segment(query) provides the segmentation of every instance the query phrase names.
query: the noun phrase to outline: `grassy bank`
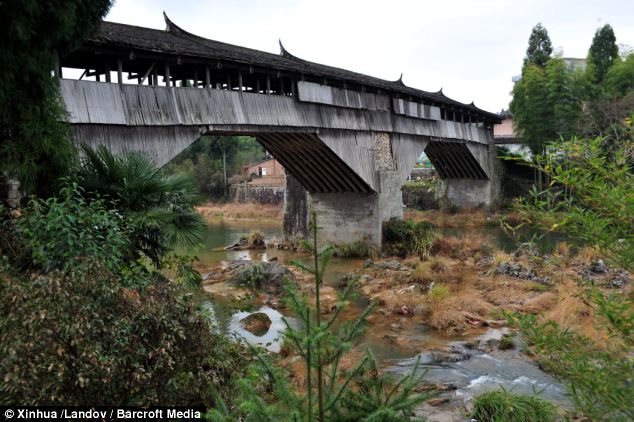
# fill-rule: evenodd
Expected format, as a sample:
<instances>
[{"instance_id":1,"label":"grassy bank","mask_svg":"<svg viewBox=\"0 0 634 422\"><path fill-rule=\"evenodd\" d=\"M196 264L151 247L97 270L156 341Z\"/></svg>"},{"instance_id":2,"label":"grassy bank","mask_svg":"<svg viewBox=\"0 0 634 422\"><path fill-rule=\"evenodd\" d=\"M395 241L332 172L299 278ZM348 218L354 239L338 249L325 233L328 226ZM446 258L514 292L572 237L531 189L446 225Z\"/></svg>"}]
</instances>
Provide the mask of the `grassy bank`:
<instances>
[{"instance_id":1,"label":"grassy bank","mask_svg":"<svg viewBox=\"0 0 634 422\"><path fill-rule=\"evenodd\" d=\"M197 207L197 211L206 218L210 220L250 221L273 222L282 222L283 216L283 206L267 204L265 205L249 203L237 203L233 202L227 203L217 203L209 202Z\"/></svg>"}]
</instances>

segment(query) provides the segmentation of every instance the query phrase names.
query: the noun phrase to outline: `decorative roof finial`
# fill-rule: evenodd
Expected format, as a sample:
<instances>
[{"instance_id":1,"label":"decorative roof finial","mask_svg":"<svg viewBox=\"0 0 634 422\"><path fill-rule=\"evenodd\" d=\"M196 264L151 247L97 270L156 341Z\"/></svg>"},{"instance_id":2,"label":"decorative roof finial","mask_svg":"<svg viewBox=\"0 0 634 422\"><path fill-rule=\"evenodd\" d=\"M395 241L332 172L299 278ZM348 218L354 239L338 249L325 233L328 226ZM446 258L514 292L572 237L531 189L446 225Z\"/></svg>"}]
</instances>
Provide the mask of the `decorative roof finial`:
<instances>
[{"instance_id":1,"label":"decorative roof finial","mask_svg":"<svg viewBox=\"0 0 634 422\"><path fill-rule=\"evenodd\" d=\"M280 48L280 56L290 59L297 60L297 61L301 61L303 60L293 55L285 49L282 43L281 39L278 39L279 44Z\"/></svg>"}]
</instances>

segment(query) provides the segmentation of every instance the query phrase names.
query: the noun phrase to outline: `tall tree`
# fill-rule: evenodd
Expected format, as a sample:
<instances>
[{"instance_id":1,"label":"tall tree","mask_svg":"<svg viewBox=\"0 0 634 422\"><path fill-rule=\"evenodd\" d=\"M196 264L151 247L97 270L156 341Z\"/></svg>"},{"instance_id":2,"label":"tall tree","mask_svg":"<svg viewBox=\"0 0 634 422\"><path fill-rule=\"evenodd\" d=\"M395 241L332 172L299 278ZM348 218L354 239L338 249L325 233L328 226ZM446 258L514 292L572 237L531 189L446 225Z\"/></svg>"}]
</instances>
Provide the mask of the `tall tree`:
<instances>
[{"instance_id":1,"label":"tall tree","mask_svg":"<svg viewBox=\"0 0 634 422\"><path fill-rule=\"evenodd\" d=\"M60 56L72 50L96 29L100 21L110 8L112 0L62 0L53 2L34 0L7 0L0 2L0 58L0 149L0 173L4 171L19 180L25 192L45 196L50 194L55 179L69 170L76 152L70 139L67 126L63 123L65 112L59 99L57 82L50 72L57 70Z\"/></svg>"},{"instance_id":2,"label":"tall tree","mask_svg":"<svg viewBox=\"0 0 634 422\"><path fill-rule=\"evenodd\" d=\"M539 23L533 27L529 40L529 45L526 52L526 56L524 60L524 66L531 64L541 67L545 67L551 56L553 50L551 41L549 37L548 32L545 27L543 27L541 23Z\"/></svg>"},{"instance_id":3,"label":"tall tree","mask_svg":"<svg viewBox=\"0 0 634 422\"><path fill-rule=\"evenodd\" d=\"M606 24L596 32L589 50L587 59L589 67L594 76L597 83L602 83L609 69L618 57L619 52L614 31L610 25Z\"/></svg>"},{"instance_id":4,"label":"tall tree","mask_svg":"<svg viewBox=\"0 0 634 422\"><path fill-rule=\"evenodd\" d=\"M228 137L218 136L213 138L211 146L212 151L221 154L222 158L223 178L224 192L224 196L227 197L228 193L228 182L227 171L228 157L233 158L238 148L238 140L234 137Z\"/></svg>"},{"instance_id":5,"label":"tall tree","mask_svg":"<svg viewBox=\"0 0 634 422\"><path fill-rule=\"evenodd\" d=\"M527 145L534 154L542 154L545 143L555 135L552 129L552 113L549 106L553 99L549 100L547 78L545 70L534 64L528 64L524 69L522 79L515 84L513 90L513 98L510 104L510 110L513 115L513 122L515 130L525 145Z\"/></svg>"}]
</instances>

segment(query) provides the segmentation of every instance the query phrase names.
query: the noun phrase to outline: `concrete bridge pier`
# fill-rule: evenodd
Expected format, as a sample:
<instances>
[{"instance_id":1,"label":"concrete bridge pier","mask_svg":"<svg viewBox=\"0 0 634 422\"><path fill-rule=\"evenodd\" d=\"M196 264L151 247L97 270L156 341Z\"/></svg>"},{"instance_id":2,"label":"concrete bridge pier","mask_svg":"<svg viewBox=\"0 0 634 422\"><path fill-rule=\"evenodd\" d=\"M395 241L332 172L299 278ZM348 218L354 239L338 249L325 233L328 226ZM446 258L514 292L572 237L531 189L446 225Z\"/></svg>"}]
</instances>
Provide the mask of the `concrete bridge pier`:
<instances>
[{"instance_id":1,"label":"concrete bridge pier","mask_svg":"<svg viewBox=\"0 0 634 422\"><path fill-rule=\"evenodd\" d=\"M501 187L503 166L499 162L495 145L468 145L470 152L486 175L485 178L440 178L437 193L441 208L453 206L462 207L484 207L490 209L495 208L499 203L501 199Z\"/></svg>"},{"instance_id":2,"label":"concrete bridge pier","mask_svg":"<svg viewBox=\"0 0 634 422\"><path fill-rule=\"evenodd\" d=\"M297 180L305 178L307 174L287 174L284 215L284 233L287 240L308 237L308 215L311 209L316 212L320 229L319 237L324 243L343 244L359 241L380 246L382 239L382 223L392 218L403 218L402 192L401 188L416 160L427 144L429 138L417 136L401 136L378 132L353 133L337 132L321 132L314 139L318 138L320 147L329 149L332 153L330 158L354 172L354 177L368 188L364 191L343 191L335 192L313 191L309 194ZM334 163L319 162L319 154L310 154L314 161L309 167L325 169ZM346 181L342 179L347 186L354 186L351 180Z\"/></svg>"},{"instance_id":3,"label":"concrete bridge pier","mask_svg":"<svg viewBox=\"0 0 634 422\"><path fill-rule=\"evenodd\" d=\"M377 172L381 191L377 193L364 194L360 193L328 193L316 194L312 196L312 206L318 217L321 237L334 244L344 244L359 241L369 244L380 245L382 238L382 223L394 217L402 220L403 214L401 187L402 183L400 173L396 171L383 170Z\"/></svg>"}]
</instances>

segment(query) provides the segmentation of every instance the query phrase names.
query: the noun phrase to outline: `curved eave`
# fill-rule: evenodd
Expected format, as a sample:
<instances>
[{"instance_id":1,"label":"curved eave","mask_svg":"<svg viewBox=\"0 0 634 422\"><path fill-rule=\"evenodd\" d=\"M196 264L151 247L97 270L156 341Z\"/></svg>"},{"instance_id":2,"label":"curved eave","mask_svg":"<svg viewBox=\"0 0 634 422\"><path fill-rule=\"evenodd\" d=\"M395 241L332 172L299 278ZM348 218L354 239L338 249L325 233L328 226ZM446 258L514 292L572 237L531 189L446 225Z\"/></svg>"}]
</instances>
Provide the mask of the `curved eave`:
<instances>
[{"instance_id":1,"label":"curved eave","mask_svg":"<svg viewBox=\"0 0 634 422\"><path fill-rule=\"evenodd\" d=\"M248 65L266 66L258 60L266 61L267 57L274 61L285 61L286 63L269 64L265 65L276 70L296 72L342 82L350 82L400 94L417 97L430 101L469 110L495 121L500 120L498 115L481 109L472 104L465 104L447 97L441 90L437 92L430 92L405 86L402 73L397 81L389 81L344 69L304 60L290 53L279 40L280 50L280 55L208 39L189 32L178 26L163 12L166 27L165 31L129 25L124 26L137 28L149 31L156 31L195 43L203 51L207 51L206 57L211 58L217 57L211 49L218 47L230 50L238 49L245 52L245 58L233 58L229 60ZM165 53L166 49L147 47L149 46L139 47L133 42L114 42L98 35L88 42L103 46L112 45L121 47L136 48L154 53ZM195 58L205 57L203 55L191 53L180 53L174 51L170 53Z\"/></svg>"}]
</instances>

